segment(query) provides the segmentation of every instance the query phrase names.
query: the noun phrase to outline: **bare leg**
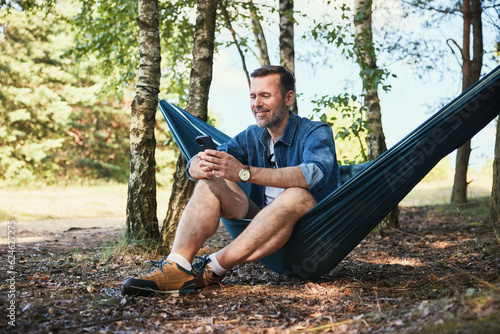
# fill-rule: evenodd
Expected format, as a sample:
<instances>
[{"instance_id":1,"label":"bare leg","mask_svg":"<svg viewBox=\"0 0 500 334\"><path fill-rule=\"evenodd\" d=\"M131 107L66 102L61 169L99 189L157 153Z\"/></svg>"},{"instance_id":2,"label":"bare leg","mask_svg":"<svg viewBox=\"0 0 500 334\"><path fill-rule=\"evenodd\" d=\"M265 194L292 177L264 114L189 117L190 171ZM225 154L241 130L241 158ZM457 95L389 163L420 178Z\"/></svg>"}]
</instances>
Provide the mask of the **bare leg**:
<instances>
[{"instance_id":1,"label":"bare leg","mask_svg":"<svg viewBox=\"0 0 500 334\"><path fill-rule=\"evenodd\" d=\"M176 253L181 255L189 261L192 262L195 256L206 240L215 234L221 217L234 218L243 218L247 214L248 208L248 199L244 192L239 188L237 184L226 180L222 178L213 177L212 179L202 180L198 181L192 196L185 209L180 219L171 252Z\"/></svg>"},{"instance_id":2,"label":"bare leg","mask_svg":"<svg viewBox=\"0 0 500 334\"><path fill-rule=\"evenodd\" d=\"M312 196L307 190L299 188L288 188L271 203L259 212L245 230L232 242L217 254L217 260L221 266L228 269L242 263L257 260L273 253L283 247L290 237L295 224L302 216L316 205L316 202Z\"/></svg>"}]
</instances>

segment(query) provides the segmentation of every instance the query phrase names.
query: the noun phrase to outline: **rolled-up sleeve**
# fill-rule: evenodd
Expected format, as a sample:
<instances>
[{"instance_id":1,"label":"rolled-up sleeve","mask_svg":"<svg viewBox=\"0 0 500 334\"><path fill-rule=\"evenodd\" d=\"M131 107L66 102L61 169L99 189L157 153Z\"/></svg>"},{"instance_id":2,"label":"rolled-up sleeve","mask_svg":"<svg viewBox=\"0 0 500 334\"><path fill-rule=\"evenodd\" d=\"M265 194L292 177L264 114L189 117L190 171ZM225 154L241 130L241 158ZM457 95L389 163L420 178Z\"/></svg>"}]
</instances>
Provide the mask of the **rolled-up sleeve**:
<instances>
[{"instance_id":1,"label":"rolled-up sleeve","mask_svg":"<svg viewBox=\"0 0 500 334\"><path fill-rule=\"evenodd\" d=\"M324 178L324 175L320 168L315 164L314 163L306 164L303 163L298 166L301 170L308 184L310 190L314 189L317 184Z\"/></svg>"},{"instance_id":2,"label":"rolled-up sleeve","mask_svg":"<svg viewBox=\"0 0 500 334\"><path fill-rule=\"evenodd\" d=\"M319 191L329 183L333 181L336 187L338 183L338 169L338 164L337 164L335 147L332 130L327 124L320 124L304 139L302 154L303 155L301 164L299 165L309 186L309 191L314 192Z\"/></svg>"}]
</instances>

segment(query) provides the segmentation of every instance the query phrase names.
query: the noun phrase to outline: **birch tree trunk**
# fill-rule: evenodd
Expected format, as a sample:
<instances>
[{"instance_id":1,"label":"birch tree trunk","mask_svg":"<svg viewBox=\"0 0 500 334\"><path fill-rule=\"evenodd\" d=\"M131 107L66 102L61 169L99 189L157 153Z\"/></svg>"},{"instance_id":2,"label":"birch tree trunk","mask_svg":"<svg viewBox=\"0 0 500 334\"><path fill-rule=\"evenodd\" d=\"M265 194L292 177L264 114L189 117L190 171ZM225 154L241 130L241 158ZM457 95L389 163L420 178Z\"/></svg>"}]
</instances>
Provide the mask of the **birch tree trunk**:
<instances>
[{"instance_id":1,"label":"birch tree trunk","mask_svg":"<svg viewBox=\"0 0 500 334\"><path fill-rule=\"evenodd\" d=\"M130 149L130 172L126 213L127 237L131 239L148 240L153 241L158 239L159 234L157 214L155 169L155 137L154 133L157 104L154 96L145 90L137 87L131 110ZM161 52L159 32L158 0L138 0L138 16L137 20L139 28L140 48L140 60L138 86L143 86L154 92L159 93Z\"/></svg>"},{"instance_id":2,"label":"birch tree trunk","mask_svg":"<svg viewBox=\"0 0 500 334\"><path fill-rule=\"evenodd\" d=\"M280 64L288 69L293 73L295 73L295 69L294 36L294 19L293 15L294 5L293 0L280 0L279 4L280 24ZM293 113L298 114L297 98L295 98L293 103L290 108Z\"/></svg>"},{"instance_id":3,"label":"birch tree trunk","mask_svg":"<svg viewBox=\"0 0 500 334\"><path fill-rule=\"evenodd\" d=\"M464 91L475 82L479 80L481 71L483 54L482 29L482 24L481 17L482 9L480 0L464 0L462 7L464 25L463 26L463 46L461 50L463 63L462 68L463 77L462 82L462 91ZM471 143L469 139L464 145L457 149L455 173L454 181L451 198L451 204L460 204L467 203L467 177L468 165L471 149ZM473 57L471 60L470 49L470 44L471 28L472 26L473 50Z\"/></svg>"},{"instance_id":4,"label":"birch tree trunk","mask_svg":"<svg viewBox=\"0 0 500 334\"><path fill-rule=\"evenodd\" d=\"M363 83L363 88L365 112L365 116L370 129L366 139L369 159L371 161L387 150L381 119L381 109L378 95L377 74L376 56L373 44L371 20L372 12L371 8L372 4L372 0L355 0L355 9L358 19L354 20L356 37L355 42L358 49L357 56L361 71L361 75Z\"/></svg>"},{"instance_id":5,"label":"birch tree trunk","mask_svg":"<svg viewBox=\"0 0 500 334\"><path fill-rule=\"evenodd\" d=\"M252 29L255 37L256 45L259 51L259 55L258 59L261 66L270 65L270 60L268 52L267 44L264 32L262 27L260 21L258 14L257 9L251 0L249 0L250 5L250 9Z\"/></svg>"},{"instance_id":6,"label":"birch tree trunk","mask_svg":"<svg viewBox=\"0 0 500 334\"><path fill-rule=\"evenodd\" d=\"M215 33L216 13L218 0L199 0L197 10L193 52L193 57L186 111L197 117L206 121L207 117L209 90L211 86ZM167 253L170 250L172 241L181 215L192 193L194 187L194 183L188 180L185 173L186 161L181 155L178 161L167 212L163 222L162 237L162 246Z\"/></svg>"},{"instance_id":7,"label":"birch tree trunk","mask_svg":"<svg viewBox=\"0 0 500 334\"><path fill-rule=\"evenodd\" d=\"M366 139L368 151L369 160L372 161L387 150L381 119L381 110L378 92L378 69L376 63L376 56L373 44L372 23L372 0L355 0L355 11L356 15L354 20L355 32L355 45L357 58L363 83L363 88L365 115L369 128L368 134ZM399 210L397 206L379 225L381 232L386 228L397 228L399 225L398 220Z\"/></svg>"}]
</instances>

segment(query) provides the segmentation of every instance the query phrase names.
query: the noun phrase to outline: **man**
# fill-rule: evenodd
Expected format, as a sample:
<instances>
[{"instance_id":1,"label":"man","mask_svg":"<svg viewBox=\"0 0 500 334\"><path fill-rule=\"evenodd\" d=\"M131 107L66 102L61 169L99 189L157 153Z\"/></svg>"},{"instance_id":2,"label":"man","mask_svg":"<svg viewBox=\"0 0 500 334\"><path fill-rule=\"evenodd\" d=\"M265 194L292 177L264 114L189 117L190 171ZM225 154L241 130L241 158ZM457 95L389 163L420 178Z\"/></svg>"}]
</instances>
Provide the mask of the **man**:
<instances>
[{"instance_id":1,"label":"man","mask_svg":"<svg viewBox=\"0 0 500 334\"><path fill-rule=\"evenodd\" d=\"M189 161L187 169L188 176L197 182L194 192L180 220L170 255L165 259L152 263L155 269L145 276L128 279L124 284L124 294L149 296L157 292L165 293L169 291L189 292L209 284L218 283L229 269L239 264L260 259L280 249L289 239L296 222L321 200L338 187L339 173L336 157L332 130L327 124L308 120L291 113L289 109L295 97L295 84L293 75L285 67L269 65L255 70L251 75L250 107L257 122L215 150L205 150ZM215 234L221 217L233 219L253 218L240 235L220 251L193 262L197 253L207 239ZM251 182L250 199L239 187L236 182Z\"/></svg>"}]
</instances>

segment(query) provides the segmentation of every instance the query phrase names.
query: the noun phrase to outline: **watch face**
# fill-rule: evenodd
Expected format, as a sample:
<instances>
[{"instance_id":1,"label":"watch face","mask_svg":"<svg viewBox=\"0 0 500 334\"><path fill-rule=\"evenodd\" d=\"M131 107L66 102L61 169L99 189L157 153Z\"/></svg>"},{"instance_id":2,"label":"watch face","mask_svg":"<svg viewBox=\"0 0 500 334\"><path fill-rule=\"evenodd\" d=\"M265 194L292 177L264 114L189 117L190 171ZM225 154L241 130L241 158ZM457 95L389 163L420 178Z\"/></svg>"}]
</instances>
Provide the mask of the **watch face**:
<instances>
[{"instance_id":1,"label":"watch face","mask_svg":"<svg viewBox=\"0 0 500 334\"><path fill-rule=\"evenodd\" d=\"M239 172L239 176L242 181L246 181L250 178L250 174L249 170L245 169L243 169Z\"/></svg>"}]
</instances>

